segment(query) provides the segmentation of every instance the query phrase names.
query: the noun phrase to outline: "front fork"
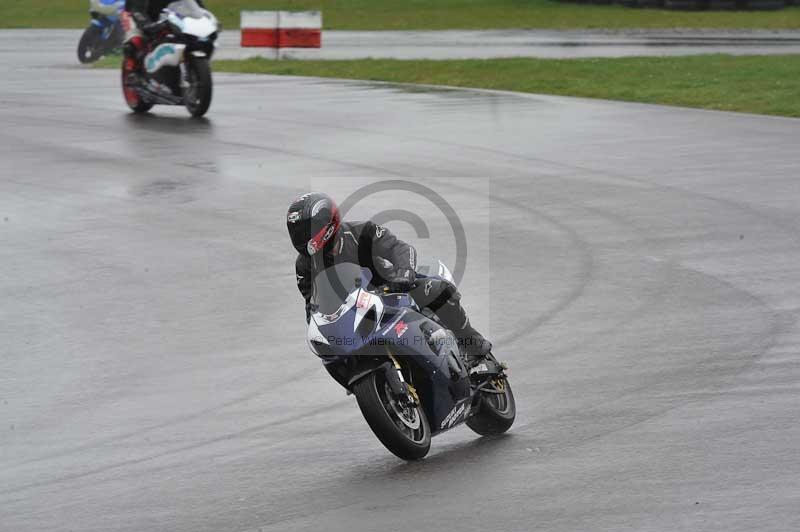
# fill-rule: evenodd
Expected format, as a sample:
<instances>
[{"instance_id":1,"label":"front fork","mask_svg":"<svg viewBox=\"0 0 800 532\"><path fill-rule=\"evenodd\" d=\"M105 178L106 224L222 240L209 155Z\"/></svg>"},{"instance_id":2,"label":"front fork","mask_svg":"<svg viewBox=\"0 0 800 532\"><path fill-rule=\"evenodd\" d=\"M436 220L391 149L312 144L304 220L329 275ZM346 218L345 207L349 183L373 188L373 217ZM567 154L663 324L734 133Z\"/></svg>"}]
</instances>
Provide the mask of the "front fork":
<instances>
[{"instance_id":1,"label":"front fork","mask_svg":"<svg viewBox=\"0 0 800 532\"><path fill-rule=\"evenodd\" d=\"M116 20L92 11L90 14L92 18L90 24L102 30L102 36L103 40L107 40L111 35L116 25Z\"/></svg>"},{"instance_id":2,"label":"front fork","mask_svg":"<svg viewBox=\"0 0 800 532\"><path fill-rule=\"evenodd\" d=\"M385 362L378 366L359 373L350 378L346 386L348 395L351 395L352 386L360 380L375 372L383 372L384 376L393 396L404 406L420 406L419 396L414 386L406 381L403 375L401 366L396 358L387 348L387 354L389 361Z\"/></svg>"},{"instance_id":3,"label":"front fork","mask_svg":"<svg viewBox=\"0 0 800 532\"><path fill-rule=\"evenodd\" d=\"M183 94L191 85L189 78L189 70L188 63L195 57L204 57L210 59L210 55L204 51L200 50L193 50L185 49L184 52L183 58L179 65L180 73L180 87Z\"/></svg>"},{"instance_id":4,"label":"front fork","mask_svg":"<svg viewBox=\"0 0 800 532\"><path fill-rule=\"evenodd\" d=\"M187 60L185 54L183 60L179 63L180 77L180 81L179 83L181 91L181 94L185 94L186 90L190 87L190 83L188 79L188 75Z\"/></svg>"},{"instance_id":5,"label":"front fork","mask_svg":"<svg viewBox=\"0 0 800 532\"><path fill-rule=\"evenodd\" d=\"M391 361L393 367L386 370L386 375L393 392L400 398L408 403L407 406L419 406L420 404L416 389L411 384L406 382L402 373L402 368L398 361L392 353L387 349L387 354Z\"/></svg>"}]
</instances>

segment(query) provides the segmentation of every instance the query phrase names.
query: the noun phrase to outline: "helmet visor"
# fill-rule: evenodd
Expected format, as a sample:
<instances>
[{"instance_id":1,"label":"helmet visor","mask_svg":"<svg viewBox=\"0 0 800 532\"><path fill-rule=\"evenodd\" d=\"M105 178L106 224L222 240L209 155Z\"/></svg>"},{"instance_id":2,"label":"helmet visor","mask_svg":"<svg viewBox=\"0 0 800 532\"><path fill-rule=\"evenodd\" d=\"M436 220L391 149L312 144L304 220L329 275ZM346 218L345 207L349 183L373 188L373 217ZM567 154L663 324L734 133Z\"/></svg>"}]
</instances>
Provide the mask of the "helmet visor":
<instances>
[{"instance_id":1,"label":"helmet visor","mask_svg":"<svg viewBox=\"0 0 800 532\"><path fill-rule=\"evenodd\" d=\"M317 212L309 219L301 219L293 220L291 214L287 222L287 226L293 245L298 252L303 254L312 255L321 250L330 239L335 231L338 224L332 219L333 212L329 207L325 206Z\"/></svg>"}]
</instances>

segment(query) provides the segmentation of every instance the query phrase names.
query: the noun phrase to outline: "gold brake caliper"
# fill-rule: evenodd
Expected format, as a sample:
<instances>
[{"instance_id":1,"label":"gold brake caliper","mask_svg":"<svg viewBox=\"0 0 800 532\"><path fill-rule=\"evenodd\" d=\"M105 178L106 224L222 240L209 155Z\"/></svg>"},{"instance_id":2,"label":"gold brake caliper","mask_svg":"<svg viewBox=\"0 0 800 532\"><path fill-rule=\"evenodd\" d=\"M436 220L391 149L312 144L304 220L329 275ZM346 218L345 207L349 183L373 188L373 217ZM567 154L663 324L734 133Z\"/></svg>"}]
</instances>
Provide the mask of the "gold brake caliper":
<instances>
[{"instance_id":1,"label":"gold brake caliper","mask_svg":"<svg viewBox=\"0 0 800 532\"><path fill-rule=\"evenodd\" d=\"M409 392L414 399L416 404L420 404L420 402L416 389L410 384L406 383L407 389L408 387Z\"/></svg>"},{"instance_id":2,"label":"gold brake caliper","mask_svg":"<svg viewBox=\"0 0 800 532\"><path fill-rule=\"evenodd\" d=\"M493 378L493 383L498 391L503 392L505 391L506 383L505 376L502 372L503 372L509 368L505 362L498 362L501 369L501 374L502 376Z\"/></svg>"},{"instance_id":3,"label":"gold brake caliper","mask_svg":"<svg viewBox=\"0 0 800 532\"><path fill-rule=\"evenodd\" d=\"M401 379L405 384L410 394L414 400L417 405L419 405L420 401L416 390L410 383L406 382L402 374L402 369L398 361L390 351L387 346L387 354L393 363L399 374Z\"/></svg>"}]
</instances>

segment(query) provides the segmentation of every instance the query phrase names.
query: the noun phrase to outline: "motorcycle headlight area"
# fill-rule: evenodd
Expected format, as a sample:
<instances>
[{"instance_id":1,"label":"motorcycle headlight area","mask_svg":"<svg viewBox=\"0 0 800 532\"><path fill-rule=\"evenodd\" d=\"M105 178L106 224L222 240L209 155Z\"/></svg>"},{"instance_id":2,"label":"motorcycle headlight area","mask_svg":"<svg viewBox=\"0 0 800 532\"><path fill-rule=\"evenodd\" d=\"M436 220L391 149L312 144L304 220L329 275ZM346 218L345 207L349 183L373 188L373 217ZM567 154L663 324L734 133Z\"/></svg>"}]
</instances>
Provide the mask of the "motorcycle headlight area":
<instances>
[{"instance_id":1,"label":"motorcycle headlight area","mask_svg":"<svg viewBox=\"0 0 800 532\"><path fill-rule=\"evenodd\" d=\"M312 352L322 359L329 359L334 358L338 355L333 348L329 344L324 342L319 339L313 339L308 342Z\"/></svg>"},{"instance_id":2,"label":"motorcycle headlight area","mask_svg":"<svg viewBox=\"0 0 800 532\"><path fill-rule=\"evenodd\" d=\"M206 17L198 18L173 16L172 13L168 18L169 22L184 35L193 37L200 41L205 41L211 38L215 38L219 27L213 19Z\"/></svg>"}]
</instances>

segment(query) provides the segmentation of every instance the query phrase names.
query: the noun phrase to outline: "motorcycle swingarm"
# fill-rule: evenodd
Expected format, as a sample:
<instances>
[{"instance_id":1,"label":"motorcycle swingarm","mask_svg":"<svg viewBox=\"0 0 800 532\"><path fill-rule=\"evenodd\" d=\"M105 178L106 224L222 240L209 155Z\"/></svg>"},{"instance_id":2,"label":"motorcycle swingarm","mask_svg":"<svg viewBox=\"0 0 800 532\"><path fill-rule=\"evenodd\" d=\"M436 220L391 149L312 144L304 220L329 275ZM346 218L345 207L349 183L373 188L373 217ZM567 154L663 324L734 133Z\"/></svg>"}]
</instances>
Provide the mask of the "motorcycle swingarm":
<instances>
[{"instance_id":1,"label":"motorcycle swingarm","mask_svg":"<svg viewBox=\"0 0 800 532\"><path fill-rule=\"evenodd\" d=\"M139 87L138 90L143 93L144 99L150 103L165 105L183 105L183 100L176 96L167 96L150 90L146 87Z\"/></svg>"}]
</instances>

